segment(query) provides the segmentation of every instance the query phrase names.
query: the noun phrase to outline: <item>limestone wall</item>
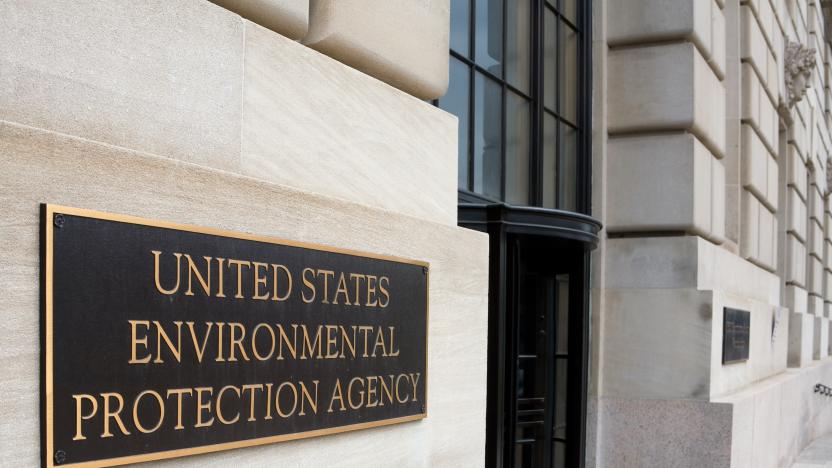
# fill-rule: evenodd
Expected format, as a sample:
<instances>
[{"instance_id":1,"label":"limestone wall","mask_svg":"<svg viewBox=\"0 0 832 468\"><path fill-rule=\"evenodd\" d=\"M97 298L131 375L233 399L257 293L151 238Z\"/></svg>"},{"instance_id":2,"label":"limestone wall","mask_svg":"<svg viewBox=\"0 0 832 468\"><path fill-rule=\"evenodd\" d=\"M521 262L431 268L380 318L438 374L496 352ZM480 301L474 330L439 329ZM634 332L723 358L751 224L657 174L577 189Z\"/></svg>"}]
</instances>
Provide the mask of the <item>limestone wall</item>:
<instances>
[{"instance_id":1,"label":"limestone wall","mask_svg":"<svg viewBox=\"0 0 832 468\"><path fill-rule=\"evenodd\" d=\"M25 2L0 1L0 204L4 211L0 229L2 315L0 357L0 425L3 466L38 466L40 457L39 410L39 204L46 202L258 234L424 260L431 263L429 342L429 417L418 422L162 462L156 466L482 466L485 430L488 244L486 235L456 227L456 118L420 100L322 54L204 0L115 2L37 0Z\"/></svg>"},{"instance_id":2,"label":"limestone wall","mask_svg":"<svg viewBox=\"0 0 832 468\"><path fill-rule=\"evenodd\" d=\"M812 392L815 383L830 383L829 334L832 293L827 165L830 155L829 46L819 0L608 0L595 2L595 96L593 214L603 220L608 232L593 263L594 362L591 407L596 413L590 459L597 466L788 466L803 446L832 427L828 403ZM751 311L750 356L746 362L722 365L723 307Z\"/></svg>"}]
</instances>

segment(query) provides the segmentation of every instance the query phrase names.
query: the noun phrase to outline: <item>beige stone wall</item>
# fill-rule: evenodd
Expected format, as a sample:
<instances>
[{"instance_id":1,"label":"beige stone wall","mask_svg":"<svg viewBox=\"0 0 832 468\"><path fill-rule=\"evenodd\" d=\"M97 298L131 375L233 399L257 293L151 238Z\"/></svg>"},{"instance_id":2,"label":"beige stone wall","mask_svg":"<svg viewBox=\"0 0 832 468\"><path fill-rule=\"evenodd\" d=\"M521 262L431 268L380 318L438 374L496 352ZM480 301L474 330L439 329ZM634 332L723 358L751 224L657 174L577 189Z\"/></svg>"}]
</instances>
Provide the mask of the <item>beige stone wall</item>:
<instances>
[{"instance_id":1,"label":"beige stone wall","mask_svg":"<svg viewBox=\"0 0 832 468\"><path fill-rule=\"evenodd\" d=\"M0 250L6 258L0 266L3 324L0 330L0 391L5 397L0 409L0 452L5 466L39 465L39 204L46 202L259 234L425 260L431 263L429 343L429 417L419 422L162 462L157 466L392 466L482 466L485 430L488 242L485 235L456 227L456 118L403 92L204 0L103 2L67 0L0 1L0 202L5 212L0 228Z\"/></svg>"},{"instance_id":2,"label":"beige stone wall","mask_svg":"<svg viewBox=\"0 0 832 468\"><path fill-rule=\"evenodd\" d=\"M594 258L593 322L599 329L594 332L591 409L598 415L590 426L591 461L596 466L717 466L748 467L787 466L810 440L832 429L832 414L825 399L811 392L815 383L828 383L830 376L830 310L832 306L832 268L827 163L830 154L829 49L819 0L607 0L595 2L595 96L593 214L604 221L607 234ZM739 308L751 311L750 358L744 363L722 365L723 307ZM788 43L801 43L817 61L804 97L790 108L785 68ZM696 431L691 428L704 418L708 423Z\"/></svg>"},{"instance_id":3,"label":"beige stone wall","mask_svg":"<svg viewBox=\"0 0 832 468\"><path fill-rule=\"evenodd\" d=\"M421 99L436 99L443 95L448 87L450 0L210 0L258 24L289 38L299 40L308 46Z\"/></svg>"}]
</instances>

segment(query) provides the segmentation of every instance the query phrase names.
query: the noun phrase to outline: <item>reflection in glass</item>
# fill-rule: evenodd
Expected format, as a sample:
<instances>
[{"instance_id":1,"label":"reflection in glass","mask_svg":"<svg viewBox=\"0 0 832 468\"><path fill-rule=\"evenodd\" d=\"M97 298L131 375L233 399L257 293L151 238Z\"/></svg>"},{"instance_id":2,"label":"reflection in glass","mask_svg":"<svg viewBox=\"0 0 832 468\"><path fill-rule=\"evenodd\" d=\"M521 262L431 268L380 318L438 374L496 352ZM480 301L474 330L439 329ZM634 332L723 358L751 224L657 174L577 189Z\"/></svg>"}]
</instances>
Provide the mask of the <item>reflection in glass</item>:
<instances>
[{"instance_id":1,"label":"reflection in glass","mask_svg":"<svg viewBox=\"0 0 832 468\"><path fill-rule=\"evenodd\" d=\"M543 54L543 73L544 105L552 110L556 110L556 71L557 49L557 20L554 14L548 8L544 8Z\"/></svg>"},{"instance_id":2,"label":"reflection in glass","mask_svg":"<svg viewBox=\"0 0 832 468\"><path fill-rule=\"evenodd\" d=\"M531 35L530 12L530 0L514 0L508 4L506 23L506 81L525 93L529 94L531 50L530 39Z\"/></svg>"},{"instance_id":3,"label":"reflection in glass","mask_svg":"<svg viewBox=\"0 0 832 468\"><path fill-rule=\"evenodd\" d=\"M559 208L571 211L576 211L576 193L577 171L577 138L578 132L567 124L560 123L560 141L561 145L560 156L561 160L559 177L558 181L559 189Z\"/></svg>"},{"instance_id":4,"label":"reflection in glass","mask_svg":"<svg viewBox=\"0 0 832 468\"><path fill-rule=\"evenodd\" d=\"M474 149L474 191L497 199L501 198L501 143L502 138L501 125L502 99L502 88L494 81L477 72L475 79L475 90Z\"/></svg>"},{"instance_id":5,"label":"reflection in glass","mask_svg":"<svg viewBox=\"0 0 832 468\"><path fill-rule=\"evenodd\" d=\"M566 468L565 457L565 443L556 440L553 444L553 461L552 468Z\"/></svg>"},{"instance_id":6,"label":"reflection in glass","mask_svg":"<svg viewBox=\"0 0 832 468\"><path fill-rule=\"evenodd\" d=\"M562 274L556 276L557 286L557 301L556 334L556 353L560 354L564 354L568 353L568 325L569 293L569 274Z\"/></svg>"},{"instance_id":7,"label":"reflection in glass","mask_svg":"<svg viewBox=\"0 0 832 468\"><path fill-rule=\"evenodd\" d=\"M529 173L530 131L530 105L528 100L514 93L509 91L507 97L506 108L506 188L505 193L506 203L518 205L529 205Z\"/></svg>"},{"instance_id":8,"label":"reflection in glass","mask_svg":"<svg viewBox=\"0 0 832 468\"><path fill-rule=\"evenodd\" d=\"M517 374L517 398L527 398L542 397L542 382L538 382L538 368L541 364L537 356L520 356Z\"/></svg>"},{"instance_id":9,"label":"reflection in glass","mask_svg":"<svg viewBox=\"0 0 832 468\"><path fill-rule=\"evenodd\" d=\"M555 118L548 113L544 113L543 134L543 148L541 173L542 197L542 206L548 208L555 208L556 200L556 180L557 175L556 158L557 123Z\"/></svg>"},{"instance_id":10,"label":"reflection in glass","mask_svg":"<svg viewBox=\"0 0 832 468\"><path fill-rule=\"evenodd\" d=\"M560 0L561 2L560 12L573 24L577 25L578 17L578 0Z\"/></svg>"},{"instance_id":11,"label":"reflection in glass","mask_svg":"<svg viewBox=\"0 0 832 468\"><path fill-rule=\"evenodd\" d=\"M470 4L471 0L451 0L450 9L450 48L466 57L470 57Z\"/></svg>"},{"instance_id":12,"label":"reflection in glass","mask_svg":"<svg viewBox=\"0 0 832 468\"><path fill-rule=\"evenodd\" d=\"M475 55L475 61L481 66L493 74L502 77L502 0L476 0Z\"/></svg>"},{"instance_id":13,"label":"reflection in glass","mask_svg":"<svg viewBox=\"0 0 832 468\"><path fill-rule=\"evenodd\" d=\"M468 189L469 148L468 142L469 128L469 105L470 71L468 66L451 56L449 68L449 87L445 95L439 99L439 107L458 117L458 188L463 189Z\"/></svg>"},{"instance_id":14,"label":"reflection in glass","mask_svg":"<svg viewBox=\"0 0 832 468\"><path fill-rule=\"evenodd\" d=\"M557 358L556 363L555 388L556 392L555 396L554 437L565 438L566 420L567 384L567 370L568 360L563 358Z\"/></svg>"},{"instance_id":15,"label":"reflection in glass","mask_svg":"<svg viewBox=\"0 0 832 468\"><path fill-rule=\"evenodd\" d=\"M578 81L578 37L577 33L564 23L560 24L560 39L562 50L559 81L560 85L560 113L561 117L573 123L577 123L577 100L579 88Z\"/></svg>"}]
</instances>

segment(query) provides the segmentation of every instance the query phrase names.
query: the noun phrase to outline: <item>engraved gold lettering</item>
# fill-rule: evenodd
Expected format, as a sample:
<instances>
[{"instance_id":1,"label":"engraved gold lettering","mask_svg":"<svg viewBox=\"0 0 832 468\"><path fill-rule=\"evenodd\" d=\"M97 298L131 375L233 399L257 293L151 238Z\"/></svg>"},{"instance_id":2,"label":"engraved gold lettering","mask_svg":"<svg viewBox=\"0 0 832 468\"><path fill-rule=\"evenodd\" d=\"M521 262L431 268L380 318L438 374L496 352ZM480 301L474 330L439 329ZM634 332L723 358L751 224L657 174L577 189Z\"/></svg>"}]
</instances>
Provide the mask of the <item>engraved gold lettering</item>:
<instances>
[{"instance_id":1,"label":"engraved gold lettering","mask_svg":"<svg viewBox=\"0 0 832 468\"><path fill-rule=\"evenodd\" d=\"M142 358L137 358L137 345L143 345L146 351L147 347L147 335L140 339L137 336L137 326L141 325L148 329L150 325L149 321L143 320L138 321L136 320L128 320L131 327L131 358L128 362L128 364L138 364L149 363L153 356L149 354Z\"/></svg>"},{"instance_id":2,"label":"engraved gold lettering","mask_svg":"<svg viewBox=\"0 0 832 468\"><path fill-rule=\"evenodd\" d=\"M83 435L82 428L82 420L89 420L97 413L98 405L96 398L91 395L85 394L72 395L76 402L76 433L72 440L74 441L79 440L84 440L87 438ZM83 400L89 401L92 405L91 411L85 415L82 412Z\"/></svg>"},{"instance_id":3,"label":"engraved gold lettering","mask_svg":"<svg viewBox=\"0 0 832 468\"><path fill-rule=\"evenodd\" d=\"M289 382L282 382L278 387L276 391L275 402L276 407L276 411L279 416L283 418L287 418L293 415L297 407L298 401L298 397L297 390L293 384ZM293 397L292 406L290 411L284 412L281 406L280 400L281 392L287 386L291 389Z\"/></svg>"},{"instance_id":4,"label":"engraved gold lettering","mask_svg":"<svg viewBox=\"0 0 832 468\"><path fill-rule=\"evenodd\" d=\"M237 291L234 297L237 299L240 299L244 297L242 293L242 267L244 266L250 268L252 262L233 259L228 259L229 269L232 265L236 266L237 284Z\"/></svg>"},{"instance_id":5,"label":"engraved gold lettering","mask_svg":"<svg viewBox=\"0 0 832 468\"><path fill-rule=\"evenodd\" d=\"M300 382L301 392L301 398L299 416L302 416L306 414L304 408L304 401L308 402L311 408L313 413L317 414L318 388L319 380L313 380L314 386L314 399L310 394L304 382L302 381Z\"/></svg>"},{"instance_id":6,"label":"engraved gold lettering","mask_svg":"<svg viewBox=\"0 0 832 468\"><path fill-rule=\"evenodd\" d=\"M255 395L254 390L263 390L263 384L246 384L242 386L243 392L249 391L250 414L247 421L252 422L256 420L254 415L255 411ZM265 419L271 419L270 410L270 404L267 404L269 408L269 412ZM271 384L267 384L269 388L269 391L271 391ZM267 400L267 403L271 402L270 401L270 394Z\"/></svg>"},{"instance_id":7,"label":"engraved gold lettering","mask_svg":"<svg viewBox=\"0 0 832 468\"><path fill-rule=\"evenodd\" d=\"M192 290L192 277L195 275L206 295L210 296L211 268L211 263L212 257L205 256L203 257L206 261L206 265L207 273L206 271L207 281L199 271L190 255L184 254L188 262L188 288L185 295L189 296L193 296L194 294Z\"/></svg>"},{"instance_id":8,"label":"engraved gold lettering","mask_svg":"<svg viewBox=\"0 0 832 468\"><path fill-rule=\"evenodd\" d=\"M273 330L270 325L263 323L259 323L254 329L252 333L251 344L252 353L257 360L265 361L271 358L274 353L276 345L276 338ZM265 328L269 333L271 345L268 354L262 355L258 352L257 341L258 331Z\"/></svg>"},{"instance_id":9,"label":"engraved gold lettering","mask_svg":"<svg viewBox=\"0 0 832 468\"><path fill-rule=\"evenodd\" d=\"M311 273L314 279L315 270L311 268L304 268L302 271L302 281L304 285L304 288L307 288L311 290L311 297L307 298L306 289L302 289L302 299L304 303L309 303L313 302L316 296L316 290L315 285L313 281L307 278L307 273Z\"/></svg>"},{"instance_id":10,"label":"engraved gold lettering","mask_svg":"<svg viewBox=\"0 0 832 468\"><path fill-rule=\"evenodd\" d=\"M213 415L208 421L204 421L203 416L203 411L207 410L210 415L211 409L210 399L207 403L203 401L202 394L207 393L210 397L213 393L213 388L209 387L197 387L193 389L196 391L196 422L194 426L195 428L202 427L208 427L212 425L214 421Z\"/></svg>"},{"instance_id":11,"label":"engraved gold lettering","mask_svg":"<svg viewBox=\"0 0 832 468\"><path fill-rule=\"evenodd\" d=\"M222 412L222 398L224 394L227 390L233 390L237 394L238 400L240 396L240 389L235 386L231 385L226 385L218 392L215 405L215 413L219 421L223 424L228 425L236 423L240 418L240 413L241 412L237 411L236 415L233 419L229 420L225 418Z\"/></svg>"},{"instance_id":12,"label":"engraved gold lettering","mask_svg":"<svg viewBox=\"0 0 832 468\"><path fill-rule=\"evenodd\" d=\"M169 389L166 394L167 399L172 395L176 395L177 399L177 423L174 429L179 430L185 429L182 421L183 397L184 394L191 396L193 392L191 388L180 388L178 389Z\"/></svg>"},{"instance_id":13,"label":"engraved gold lettering","mask_svg":"<svg viewBox=\"0 0 832 468\"><path fill-rule=\"evenodd\" d=\"M379 306L383 308L387 307L389 303L390 298L389 293L387 287L389 287L389 278L385 276L379 277L378 287L381 294L386 298L383 303L379 297Z\"/></svg>"},{"instance_id":14,"label":"engraved gold lettering","mask_svg":"<svg viewBox=\"0 0 832 468\"><path fill-rule=\"evenodd\" d=\"M154 257L154 277L156 289L162 294L169 295L176 293L179 288L180 282L180 277L181 253L176 253L172 254L176 257L176 281L174 287L169 289L166 289L161 286L160 275L160 259L161 251L151 250Z\"/></svg>"},{"instance_id":15,"label":"engraved gold lettering","mask_svg":"<svg viewBox=\"0 0 832 468\"><path fill-rule=\"evenodd\" d=\"M100 438L113 437L113 435L110 431L110 419L114 419L119 428L124 435L130 435L130 432L126 428L121 418L120 413L123 409L124 404L124 400L121 394L114 392L100 393L100 395L104 400L104 411L103 415L104 419L103 432ZM110 406L110 399L113 398L118 402L118 407L115 411L111 411Z\"/></svg>"},{"instance_id":16,"label":"engraved gold lettering","mask_svg":"<svg viewBox=\"0 0 832 468\"><path fill-rule=\"evenodd\" d=\"M284 301L290 297L293 285L291 272L289 270L286 266L278 264L271 264L273 275L273 290L272 301ZM282 270L285 274L287 280L286 293L282 296L279 295L279 280L278 269Z\"/></svg>"},{"instance_id":17,"label":"engraved gold lettering","mask_svg":"<svg viewBox=\"0 0 832 468\"><path fill-rule=\"evenodd\" d=\"M153 323L157 330L157 352L156 359L152 362L157 363L163 363L161 356L161 343L164 341L173 355L177 362L181 362L181 329L182 321L176 321L172 322L177 326L177 344L175 348L169 336L164 330L160 322L154 320Z\"/></svg>"},{"instance_id":18,"label":"engraved gold lettering","mask_svg":"<svg viewBox=\"0 0 832 468\"><path fill-rule=\"evenodd\" d=\"M141 432L146 434L154 432L162 426L165 414L165 408L163 399L160 394L152 390L145 390L137 395L134 401L132 415L133 413L133 422L136 428ZM145 395L152 395L157 401L159 408L159 416L156 425L149 429L145 428L140 421L138 408L141 400Z\"/></svg>"},{"instance_id":19,"label":"engraved gold lettering","mask_svg":"<svg viewBox=\"0 0 832 468\"><path fill-rule=\"evenodd\" d=\"M267 292L264 294L260 294L260 287L267 285L267 276L261 276L260 268L268 269L268 264L254 261L250 263L253 265L254 277L254 291L251 299L260 300L265 300L269 299L269 293Z\"/></svg>"}]
</instances>

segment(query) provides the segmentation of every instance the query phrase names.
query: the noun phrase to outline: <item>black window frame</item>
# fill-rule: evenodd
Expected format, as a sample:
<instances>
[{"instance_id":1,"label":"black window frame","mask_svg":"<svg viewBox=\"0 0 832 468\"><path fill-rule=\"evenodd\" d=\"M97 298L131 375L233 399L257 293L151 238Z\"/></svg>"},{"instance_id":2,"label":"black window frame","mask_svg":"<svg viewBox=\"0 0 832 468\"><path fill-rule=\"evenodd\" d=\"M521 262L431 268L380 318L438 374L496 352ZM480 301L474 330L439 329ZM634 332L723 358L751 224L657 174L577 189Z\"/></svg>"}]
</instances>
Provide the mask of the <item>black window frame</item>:
<instances>
[{"instance_id":1,"label":"black window frame","mask_svg":"<svg viewBox=\"0 0 832 468\"><path fill-rule=\"evenodd\" d=\"M529 43L531 47L529 78L529 92L525 92L508 82L506 61L508 4L513 0L502 0L501 63L499 76L476 62L477 0L469 0L468 37L468 55L449 48L449 55L467 67L468 73L467 178L467 187L459 187L460 202L475 200L499 202L506 200L506 104L509 91L528 100L531 107L529 141L528 204L519 206L543 207L543 168L544 144L543 137L545 118L547 114L554 118L556 127L555 188L555 209L564 210L561 190L561 179L564 147L561 125L566 125L577 131L575 154L575 199L574 212L587 214L591 212L591 183L592 113L592 0L577 0L577 18L574 22L561 12L563 0L530 0ZM501 87L500 134L500 197L490 197L474 190L474 158L476 106L475 84L477 72ZM557 55L553 79L559 79L564 61L560 29L564 25L578 34L576 121L572 123L560 114L563 93L559 81L555 83L555 110L548 109L544 102L544 87L547 77L543 77L544 57L544 23L546 10L553 13L557 27L556 33ZM433 101L434 105L440 106L440 98Z\"/></svg>"}]
</instances>

